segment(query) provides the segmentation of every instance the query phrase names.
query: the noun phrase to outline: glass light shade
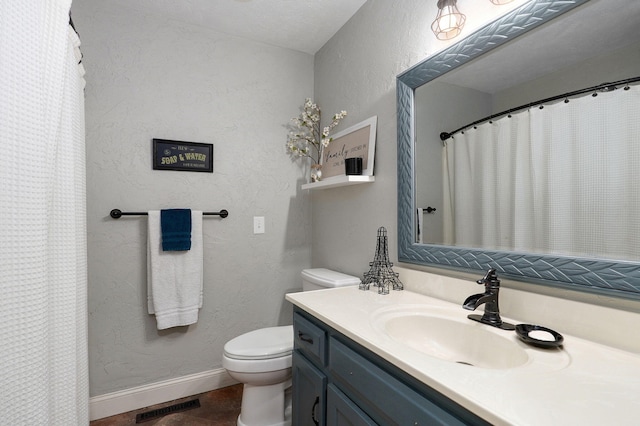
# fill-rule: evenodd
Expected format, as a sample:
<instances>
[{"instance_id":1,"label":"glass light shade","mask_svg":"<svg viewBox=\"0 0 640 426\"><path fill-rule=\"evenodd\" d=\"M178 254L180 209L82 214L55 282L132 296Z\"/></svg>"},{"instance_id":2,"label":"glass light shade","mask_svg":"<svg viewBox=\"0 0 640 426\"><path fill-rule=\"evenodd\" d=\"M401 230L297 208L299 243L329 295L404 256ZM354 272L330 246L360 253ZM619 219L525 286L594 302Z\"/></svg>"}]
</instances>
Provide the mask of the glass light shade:
<instances>
[{"instance_id":1,"label":"glass light shade","mask_svg":"<svg viewBox=\"0 0 640 426\"><path fill-rule=\"evenodd\" d=\"M438 6L439 10L435 20L430 27L439 40L447 40L455 37L460 34L466 20L466 16L459 11L456 5L456 0L438 0Z\"/></svg>"}]
</instances>

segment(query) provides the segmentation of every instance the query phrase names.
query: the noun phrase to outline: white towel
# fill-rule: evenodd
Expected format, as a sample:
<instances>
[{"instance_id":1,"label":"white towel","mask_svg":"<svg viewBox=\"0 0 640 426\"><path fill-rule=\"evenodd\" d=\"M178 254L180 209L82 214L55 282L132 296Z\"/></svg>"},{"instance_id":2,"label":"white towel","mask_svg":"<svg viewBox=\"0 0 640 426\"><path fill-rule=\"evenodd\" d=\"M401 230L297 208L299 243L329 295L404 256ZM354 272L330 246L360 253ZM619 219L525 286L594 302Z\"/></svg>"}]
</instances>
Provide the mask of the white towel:
<instances>
[{"instance_id":1,"label":"white towel","mask_svg":"<svg viewBox=\"0 0 640 426\"><path fill-rule=\"evenodd\" d=\"M148 235L147 278L148 312L156 316L157 326L159 330L196 323L198 319L198 311L202 307L203 295L203 252L202 229L202 211L192 211L191 249L187 251L162 251L161 238L160 211L148 211Z\"/></svg>"}]
</instances>

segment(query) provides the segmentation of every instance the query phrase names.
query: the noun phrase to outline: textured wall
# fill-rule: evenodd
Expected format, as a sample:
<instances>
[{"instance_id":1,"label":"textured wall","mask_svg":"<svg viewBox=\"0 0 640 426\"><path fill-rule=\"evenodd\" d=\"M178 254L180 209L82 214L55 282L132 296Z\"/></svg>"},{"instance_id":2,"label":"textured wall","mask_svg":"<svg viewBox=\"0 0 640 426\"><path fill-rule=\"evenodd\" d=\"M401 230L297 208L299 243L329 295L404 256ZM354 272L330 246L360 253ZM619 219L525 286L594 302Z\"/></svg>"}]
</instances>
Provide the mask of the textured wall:
<instances>
[{"instance_id":1,"label":"textured wall","mask_svg":"<svg viewBox=\"0 0 640 426\"><path fill-rule=\"evenodd\" d=\"M388 230L390 258L397 263L397 183L396 156L397 150L396 119L396 75L430 55L458 41L478 28L524 2L519 0L503 6L492 5L489 1L459 0L458 5L461 11L467 15L467 21L462 34L451 41L438 41L429 28L437 13L436 1L412 0L369 0L358 12L315 56L315 98L327 113L346 109L349 115L342 129L374 115L378 116L375 170L376 181L371 184L351 186L313 192L313 265L334 268L357 276L367 271L375 253L376 231L379 226L385 226Z\"/></svg>"},{"instance_id":2,"label":"textured wall","mask_svg":"<svg viewBox=\"0 0 640 426\"><path fill-rule=\"evenodd\" d=\"M89 283L89 342L91 396L221 367L223 345L228 339L254 328L290 323L291 309L283 299L285 292L300 287L299 270L310 266L310 197L299 189L303 172L285 155L286 123L299 113L300 104L313 92L313 56L236 38L216 32L113 6L98 0L74 1L73 18L81 37L87 75L86 102ZM111 208L135 211L185 206L203 210L229 209L230 216L223 220L214 217L204 218L204 303L197 325L157 332L154 317L146 314L146 218L140 217L108 218ZM214 174L151 170L151 141L153 137L214 143ZM266 216L266 234L253 236L252 216Z\"/></svg>"}]
</instances>

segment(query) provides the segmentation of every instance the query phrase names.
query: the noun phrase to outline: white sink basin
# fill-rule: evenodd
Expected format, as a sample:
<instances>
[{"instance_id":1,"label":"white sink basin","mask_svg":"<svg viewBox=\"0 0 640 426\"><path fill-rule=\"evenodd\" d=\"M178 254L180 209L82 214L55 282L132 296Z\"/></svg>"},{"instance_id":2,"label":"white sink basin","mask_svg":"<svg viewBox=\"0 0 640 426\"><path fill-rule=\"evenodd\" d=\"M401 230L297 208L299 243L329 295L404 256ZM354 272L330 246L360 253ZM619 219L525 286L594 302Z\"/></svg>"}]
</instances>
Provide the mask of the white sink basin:
<instances>
[{"instance_id":1,"label":"white sink basin","mask_svg":"<svg viewBox=\"0 0 640 426\"><path fill-rule=\"evenodd\" d=\"M396 342L423 353L440 359L481 368L494 369L508 369L521 366L529 362L529 356L513 331L505 331L469 320L464 312L457 313L447 309L410 307L379 310L372 315L373 326Z\"/></svg>"}]
</instances>

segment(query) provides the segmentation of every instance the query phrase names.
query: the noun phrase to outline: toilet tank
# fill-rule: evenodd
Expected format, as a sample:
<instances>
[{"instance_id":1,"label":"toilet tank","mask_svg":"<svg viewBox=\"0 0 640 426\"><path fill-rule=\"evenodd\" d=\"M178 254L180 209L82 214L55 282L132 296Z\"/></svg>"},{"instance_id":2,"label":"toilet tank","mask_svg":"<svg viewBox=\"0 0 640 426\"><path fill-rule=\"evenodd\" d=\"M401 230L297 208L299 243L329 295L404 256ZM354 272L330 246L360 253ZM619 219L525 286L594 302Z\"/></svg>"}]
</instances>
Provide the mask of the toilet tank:
<instances>
[{"instance_id":1,"label":"toilet tank","mask_svg":"<svg viewBox=\"0 0 640 426\"><path fill-rule=\"evenodd\" d=\"M303 291L307 291L347 286L357 285L361 283L360 278L323 268L315 268L313 269L306 269L301 272L302 277Z\"/></svg>"}]
</instances>

